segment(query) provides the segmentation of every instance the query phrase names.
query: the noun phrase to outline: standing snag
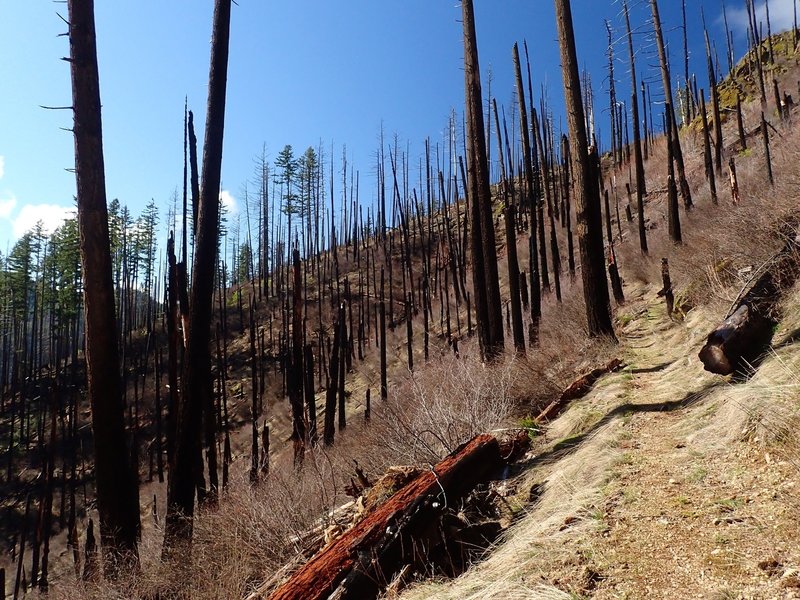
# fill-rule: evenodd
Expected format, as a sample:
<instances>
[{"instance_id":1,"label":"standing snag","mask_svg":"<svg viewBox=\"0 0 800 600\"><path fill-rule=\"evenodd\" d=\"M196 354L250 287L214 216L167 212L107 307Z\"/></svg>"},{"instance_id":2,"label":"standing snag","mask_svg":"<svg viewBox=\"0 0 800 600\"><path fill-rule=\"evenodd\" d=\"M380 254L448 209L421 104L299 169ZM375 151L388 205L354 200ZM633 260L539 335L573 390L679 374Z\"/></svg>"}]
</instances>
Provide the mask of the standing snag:
<instances>
[{"instance_id":1,"label":"standing snag","mask_svg":"<svg viewBox=\"0 0 800 600\"><path fill-rule=\"evenodd\" d=\"M170 471L164 545L165 552L178 542L191 543L195 488L203 473L200 435L203 411L211 406L210 334L214 280L209 274L214 272L217 261L219 205L230 32L231 0L216 0L214 11L207 111L202 170L202 186L197 218L189 322L188 341L184 360L182 392L177 410L177 432L174 458ZM215 443L207 448L210 469L216 471Z\"/></svg>"},{"instance_id":2,"label":"standing snag","mask_svg":"<svg viewBox=\"0 0 800 600\"><path fill-rule=\"evenodd\" d=\"M485 359L491 359L502 353L504 342L503 323L491 196L482 105L481 84L473 6L472 0L462 0L462 9L464 40L464 57L467 136L468 196L472 205L472 229L471 246L474 288L478 313L478 326L482 354Z\"/></svg>"},{"instance_id":3,"label":"standing snag","mask_svg":"<svg viewBox=\"0 0 800 600\"><path fill-rule=\"evenodd\" d=\"M610 308L608 285L605 272L602 221L598 172L591 158L587 139L570 0L555 0L556 18L561 55L562 71L570 137L570 149L573 161L574 180L576 195L576 210L583 285L589 333L594 336L603 335L614 337Z\"/></svg>"},{"instance_id":4,"label":"standing snag","mask_svg":"<svg viewBox=\"0 0 800 600\"><path fill-rule=\"evenodd\" d=\"M69 0L70 52L73 103L78 220L84 293L86 355L88 394L92 409L97 505L100 517L100 533L106 575L112 577L138 564L137 541L139 530L139 502L135 469L127 449L121 389L114 293L106 197L101 114L93 0Z\"/></svg>"},{"instance_id":5,"label":"standing snag","mask_svg":"<svg viewBox=\"0 0 800 600\"><path fill-rule=\"evenodd\" d=\"M662 81L667 104L666 117L671 122L674 132L671 143L674 155L674 160L677 166L678 184L687 209L693 205L690 188L686 176L683 156L673 104L673 97L668 59L666 54L658 5L658 0L650 0L652 14L661 68Z\"/></svg>"},{"instance_id":6,"label":"standing snag","mask_svg":"<svg viewBox=\"0 0 800 600\"><path fill-rule=\"evenodd\" d=\"M624 1L623 7L626 23L630 64L631 70L632 93L631 97L633 128L633 139L635 163L635 171L637 202L639 224L639 232L640 248L643 254L647 254L648 250L644 212L644 196L646 192L645 186L644 167L640 134L637 88L636 69L632 34L627 1Z\"/></svg>"}]
</instances>

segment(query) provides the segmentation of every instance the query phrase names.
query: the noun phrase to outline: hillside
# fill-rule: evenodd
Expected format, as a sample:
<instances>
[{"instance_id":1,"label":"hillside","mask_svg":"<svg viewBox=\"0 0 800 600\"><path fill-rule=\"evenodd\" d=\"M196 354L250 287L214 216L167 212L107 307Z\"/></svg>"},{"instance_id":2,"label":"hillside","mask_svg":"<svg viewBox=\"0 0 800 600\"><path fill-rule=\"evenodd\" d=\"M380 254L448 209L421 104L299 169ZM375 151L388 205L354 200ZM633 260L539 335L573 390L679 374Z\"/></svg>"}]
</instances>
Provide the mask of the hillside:
<instances>
[{"instance_id":1,"label":"hillside","mask_svg":"<svg viewBox=\"0 0 800 600\"><path fill-rule=\"evenodd\" d=\"M614 354L624 361L625 369L603 377L589 393L537 433L534 450L525 458L523 474L508 484L519 499L532 501L479 565L452 582L418 584L399 596L406 599L550 598L800 598L800 567L795 516L800 496L800 443L794 434L800 421L798 394L800 292L795 285L781 301L781 315L763 359L739 376L722 377L706 372L697 356L709 333L720 323L759 270L770 266L768 259L781 242L776 228L784 220L797 222L797 132L793 121L777 131L773 141L781 166L775 188L765 182L763 148L758 144L737 155L743 204L731 205L728 185L721 186L719 208L712 207L702 179L702 140L684 134L696 208L684 216L685 247L672 247L666 239L663 174L653 176L660 159L648 162L648 206L659 243L650 260L640 257L630 244L621 251L620 266L625 281L626 303L614 316L620 343ZM688 302L672 319L666 312L656 257L669 257L676 296ZM744 88L746 123L757 121L760 108L753 98L753 80L742 76L747 57L719 89ZM772 71L782 89L792 88L799 72L794 54ZM784 52L792 32L776 37L775 46ZM725 139L735 138L735 119L726 120ZM632 228L623 237L636 239Z\"/></svg>"},{"instance_id":2,"label":"hillside","mask_svg":"<svg viewBox=\"0 0 800 600\"><path fill-rule=\"evenodd\" d=\"M155 455L161 461L161 381L147 389L148 353L167 338L163 327L129 333L130 352L144 361L130 365L128 420L139 477L141 570L115 585L81 569L97 555L82 552L91 518L99 522L92 494L95 465L79 443L88 440L89 404L76 389L62 423L82 421L84 429L48 463L64 484L49 499L60 506L60 524L51 526L49 598L270 598L351 535L362 565L393 563L374 586L390 598L800 598L800 557L794 516L800 499L800 444L793 433L800 424L798 396L800 288L782 288L776 325L760 359L726 378L706 372L697 356L711 331L723 322L800 222L797 199L800 111L793 107L785 120L771 98L759 104L747 56L719 88L728 117L722 122L725 157L736 161L740 201L734 204L727 177L716 176L718 202L714 202L704 173L704 134L697 122L680 132L694 207L680 209L683 243L670 240L666 139L653 133L645 166L647 189L644 208L649 254L639 251L630 156L616 167L608 154L600 164L610 203L602 208L610 239L605 250L621 273L625 298L613 304L615 340L588 336L579 265L570 273L567 257L575 217L558 155L544 169L553 179L554 208L566 196L562 217L548 231L550 289L544 289L538 331L528 309L528 280L524 277L525 350L513 351L508 249L513 232L521 268L530 276L530 248L538 243L526 212L507 228L500 184L491 189L506 352L499 359L482 361L469 294L473 266L467 258L467 205L456 173L425 211L395 182L399 223L383 237L354 219L337 247L310 254L292 270L282 256L266 280L241 278L235 287L215 292L214 416L219 422L209 445L218 452L224 473L219 502L203 505L196 514L192 554L162 563L166 485L154 475ZM14 432L23 429L25 415L4 412L0 425L10 431L3 531L11 549L1 560L8 583L19 560L17 530L26 531L31 498L39 498L36 553L42 538L44 447L56 455L53 433L47 446L41 396L37 419L29 408L25 448ZM766 68L781 90L794 90L800 71L787 34L774 38L778 63ZM494 465L466 463L451 480L436 468L457 466L466 443L489 439L506 453ZM594 377L553 419L536 418L584 374L617 358L623 367ZM286 400L296 388L289 344L309 351L298 420ZM384 542L404 526L415 527L412 551L385 546L373 556L371 542ZM748 148L742 151L731 97L731 89L740 90ZM676 310L665 308L662 258L669 260ZM298 421L310 427L309 407L315 412L318 437L292 438ZM387 399L381 400L381 341L387 346ZM340 599L345 567L327 564ZM769 139L774 184L768 181L762 133ZM69 480L75 532L64 526ZM370 519L388 506L393 512L366 534ZM31 388L10 391L11 403L32 398ZM327 416L336 441L322 441ZM317 597L298 587L290 597ZM437 518L419 524L429 509ZM423 497L405 497L418 487Z\"/></svg>"}]
</instances>

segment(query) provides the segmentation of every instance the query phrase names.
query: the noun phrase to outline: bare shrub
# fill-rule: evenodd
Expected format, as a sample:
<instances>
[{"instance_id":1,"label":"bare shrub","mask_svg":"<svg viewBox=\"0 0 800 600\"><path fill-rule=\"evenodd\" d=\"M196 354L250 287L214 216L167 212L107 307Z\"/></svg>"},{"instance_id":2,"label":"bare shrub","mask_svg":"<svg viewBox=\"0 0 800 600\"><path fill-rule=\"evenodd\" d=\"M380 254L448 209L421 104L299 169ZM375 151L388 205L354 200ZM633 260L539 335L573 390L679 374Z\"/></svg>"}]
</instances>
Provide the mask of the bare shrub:
<instances>
[{"instance_id":1,"label":"bare shrub","mask_svg":"<svg viewBox=\"0 0 800 600\"><path fill-rule=\"evenodd\" d=\"M394 390L394 397L402 400L388 403L381 412L379 435L389 453L398 459L413 462L434 462L477 434L493 429L504 423L512 412L513 400L511 394L514 359L491 365L482 364L477 357L457 358L450 355L441 358L437 364L429 364L424 370L410 374L406 381Z\"/></svg>"}]
</instances>

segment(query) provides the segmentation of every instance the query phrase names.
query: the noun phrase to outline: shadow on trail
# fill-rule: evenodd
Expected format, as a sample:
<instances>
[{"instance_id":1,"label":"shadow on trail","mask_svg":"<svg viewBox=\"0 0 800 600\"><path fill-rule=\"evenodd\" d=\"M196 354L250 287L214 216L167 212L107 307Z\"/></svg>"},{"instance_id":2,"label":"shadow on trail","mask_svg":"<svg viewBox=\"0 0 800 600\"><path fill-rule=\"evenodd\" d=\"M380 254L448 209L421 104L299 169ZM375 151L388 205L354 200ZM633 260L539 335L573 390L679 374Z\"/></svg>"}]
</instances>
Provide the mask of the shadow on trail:
<instances>
[{"instance_id":1,"label":"shadow on trail","mask_svg":"<svg viewBox=\"0 0 800 600\"><path fill-rule=\"evenodd\" d=\"M600 430L615 419L631 414L642 413L671 412L692 407L702 401L717 388L728 383L721 379L709 383L696 392L692 392L677 400L665 402L642 404L634 404L628 403L620 405L609 412L586 432L567 438L559 442L550 450L518 464L514 466L520 471L555 462L573 453L586 441L590 439Z\"/></svg>"},{"instance_id":2,"label":"shadow on trail","mask_svg":"<svg viewBox=\"0 0 800 600\"><path fill-rule=\"evenodd\" d=\"M630 373L635 374L650 374L662 371L673 365L677 361L669 361L656 365L652 367L638 368L634 368L630 369Z\"/></svg>"}]
</instances>

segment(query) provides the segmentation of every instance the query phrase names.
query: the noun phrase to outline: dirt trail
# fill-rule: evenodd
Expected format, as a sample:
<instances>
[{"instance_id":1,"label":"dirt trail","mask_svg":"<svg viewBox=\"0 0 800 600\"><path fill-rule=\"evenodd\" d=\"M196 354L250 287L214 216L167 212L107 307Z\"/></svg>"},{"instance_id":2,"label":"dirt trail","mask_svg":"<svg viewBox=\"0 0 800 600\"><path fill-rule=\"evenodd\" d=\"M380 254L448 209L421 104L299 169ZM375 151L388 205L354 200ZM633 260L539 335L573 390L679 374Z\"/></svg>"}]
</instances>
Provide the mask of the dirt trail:
<instances>
[{"instance_id":1,"label":"dirt trail","mask_svg":"<svg viewBox=\"0 0 800 600\"><path fill-rule=\"evenodd\" d=\"M800 447L790 432L798 414L797 388L800 383L800 351L788 342L800 319L799 310L789 310L774 337L773 352L750 379L739 383L705 373L696 355L720 315L707 308L692 309L684 323L671 323L654 287L631 287L628 306L619 314L620 350L629 367L598 382L591 393L548 426L519 488L524 496L538 485L541 495L487 559L454 582L422 584L406 592L404 598L800 598L800 555L796 517L800 501ZM797 292L786 304L795 308L800 302Z\"/></svg>"}]
</instances>

